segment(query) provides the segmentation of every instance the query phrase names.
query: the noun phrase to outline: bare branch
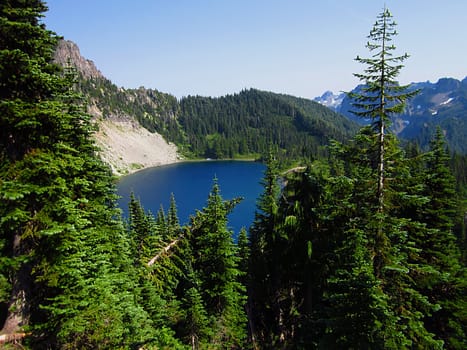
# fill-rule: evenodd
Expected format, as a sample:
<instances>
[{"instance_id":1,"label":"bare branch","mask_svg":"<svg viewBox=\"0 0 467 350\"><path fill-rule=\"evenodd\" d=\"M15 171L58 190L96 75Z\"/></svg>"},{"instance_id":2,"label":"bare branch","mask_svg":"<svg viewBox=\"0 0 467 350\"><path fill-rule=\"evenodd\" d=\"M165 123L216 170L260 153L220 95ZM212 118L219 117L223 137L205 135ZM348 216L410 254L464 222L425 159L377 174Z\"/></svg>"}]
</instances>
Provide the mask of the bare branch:
<instances>
[{"instance_id":1,"label":"bare branch","mask_svg":"<svg viewBox=\"0 0 467 350\"><path fill-rule=\"evenodd\" d=\"M147 266L151 266L159 259L165 254L168 252L180 242L183 237L183 235L180 236L161 249L161 251L152 258L151 259L147 264Z\"/></svg>"}]
</instances>

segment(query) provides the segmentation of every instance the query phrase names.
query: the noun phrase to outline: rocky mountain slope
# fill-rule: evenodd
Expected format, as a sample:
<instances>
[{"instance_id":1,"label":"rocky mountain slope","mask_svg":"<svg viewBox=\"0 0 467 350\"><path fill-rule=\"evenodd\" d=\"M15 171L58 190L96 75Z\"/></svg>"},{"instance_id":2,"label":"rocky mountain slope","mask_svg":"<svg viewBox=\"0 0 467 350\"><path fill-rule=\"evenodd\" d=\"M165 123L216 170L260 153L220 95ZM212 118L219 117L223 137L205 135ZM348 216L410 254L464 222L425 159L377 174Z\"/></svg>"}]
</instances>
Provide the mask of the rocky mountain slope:
<instances>
[{"instance_id":1,"label":"rocky mountain slope","mask_svg":"<svg viewBox=\"0 0 467 350\"><path fill-rule=\"evenodd\" d=\"M178 100L172 95L146 88L128 89L118 87L102 75L91 61L87 60L80 55L78 47L72 42L62 41L57 49L56 61L63 66L72 65L78 71L77 87L87 100L90 112L99 127L96 139L101 148L102 158L108 162L117 174L128 173L144 167L170 163L176 161L182 152L189 157L200 158L256 158L266 154L272 144L279 148L278 155L285 159L293 160L301 157L320 157L326 153L325 147L331 139L344 140L352 136L357 130L357 124L315 102L290 96L252 89L217 98L196 96L189 96Z\"/></svg>"},{"instance_id":2,"label":"rocky mountain slope","mask_svg":"<svg viewBox=\"0 0 467 350\"><path fill-rule=\"evenodd\" d=\"M93 116L93 121L98 125L98 131L94 135L96 142L100 149L101 158L109 164L116 175L125 175L143 168L173 163L181 159L176 144L167 142L165 138L155 130L149 130L143 126L145 121L164 119L160 102L155 92L147 90L128 92L124 89L117 87L102 75L93 62L81 56L78 46L74 42L62 40L57 47L55 55L55 61L62 66L70 65L76 68L79 76L78 87L87 99L89 113ZM143 101L138 106L146 106L147 111L135 110L135 101Z\"/></svg>"},{"instance_id":3,"label":"rocky mountain slope","mask_svg":"<svg viewBox=\"0 0 467 350\"><path fill-rule=\"evenodd\" d=\"M393 120L393 130L401 139L416 140L423 148L428 144L438 124L444 131L450 149L463 154L467 154L467 114L467 77L461 81L451 78L441 78L435 83L428 82L412 83L411 88L419 90L419 94L409 101L403 114ZM350 119L362 124L369 122L361 119L350 112L352 110L351 101L345 94L335 94L329 91L313 100L328 107L333 110L346 116ZM358 86L352 91L357 91L363 87Z\"/></svg>"}]
</instances>

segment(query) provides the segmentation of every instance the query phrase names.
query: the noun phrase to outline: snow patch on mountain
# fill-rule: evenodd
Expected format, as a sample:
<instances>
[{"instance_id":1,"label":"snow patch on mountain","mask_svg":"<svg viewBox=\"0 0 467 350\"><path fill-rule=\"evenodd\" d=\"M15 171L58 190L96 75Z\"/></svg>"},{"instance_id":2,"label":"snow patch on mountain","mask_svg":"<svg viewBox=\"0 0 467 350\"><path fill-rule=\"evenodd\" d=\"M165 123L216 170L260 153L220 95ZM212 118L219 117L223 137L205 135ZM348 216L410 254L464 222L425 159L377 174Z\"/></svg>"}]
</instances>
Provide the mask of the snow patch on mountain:
<instances>
[{"instance_id":1,"label":"snow patch on mountain","mask_svg":"<svg viewBox=\"0 0 467 350\"><path fill-rule=\"evenodd\" d=\"M322 96L316 97L312 100L319 103L333 110L338 112L345 97L345 93L335 94L331 91L326 91Z\"/></svg>"},{"instance_id":2,"label":"snow patch on mountain","mask_svg":"<svg viewBox=\"0 0 467 350\"><path fill-rule=\"evenodd\" d=\"M450 102L454 100L454 98L449 98L449 99L439 104L442 106L442 105L446 105L450 103Z\"/></svg>"}]
</instances>

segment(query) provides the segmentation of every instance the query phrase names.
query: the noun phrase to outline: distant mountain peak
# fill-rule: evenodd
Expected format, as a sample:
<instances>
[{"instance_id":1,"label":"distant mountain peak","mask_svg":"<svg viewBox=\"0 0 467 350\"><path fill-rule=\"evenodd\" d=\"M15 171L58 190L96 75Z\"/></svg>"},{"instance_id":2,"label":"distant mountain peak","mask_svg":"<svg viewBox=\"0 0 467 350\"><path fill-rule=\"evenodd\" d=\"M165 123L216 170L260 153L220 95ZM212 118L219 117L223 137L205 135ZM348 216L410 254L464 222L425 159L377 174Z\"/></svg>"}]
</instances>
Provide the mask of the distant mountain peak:
<instances>
[{"instance_id":1,"label":"distant mountain peak","mask_svg":"<svg viewBox=\"0 0 467 350\"><path fill-rule=\"evenodd\" d=\"M54 56L54 61L61 66L65 67L69 64L76 68L81 75L86 79L95 78L104 78L103 74L99 71L93 61L87 59L81 56L79 48L74 42L66 40L60 40L57 46Z\"/></svg>"},{"instance_id":2,"label":"distant mountain peak","mask_svg":"<svg viewBox=\"0 0 467 350\"><path fill-rule=\"evenodd\" d=\"M335 94L331 91L327 90L329 91L324 92L320 97L316 97L312 100L316 102L317 102L335 111L339 111L341 105L343 100L345 97L345 93Z\"/></svg>"},{"instance_id":3,"label":"distant mountain peak","mask_svg":"<svg viewBox=\"0 0 467 350\"><path fill-rule=\"evenodd\" d=\"M425 146L429 143L433 132L439 124L445 132L447 141L451 150L465 154L467 153L467 147L464 141L467 137L467 77L461 81L454 78L448 78L444 77L433 83L429 81L411 83L411 90L420 90L418 94L407 102L405 110L400 114L394 117L392 121L392 131L403 139L415 139L420 145ZM339 113L360 124L368 124L371 120L359 118L350 111L355 110L351 98L343 94L337 95L327 90L323 95L313 100ZM359 84L352 91L358 93L364 86Z\"/></svg>"}]
</instances>

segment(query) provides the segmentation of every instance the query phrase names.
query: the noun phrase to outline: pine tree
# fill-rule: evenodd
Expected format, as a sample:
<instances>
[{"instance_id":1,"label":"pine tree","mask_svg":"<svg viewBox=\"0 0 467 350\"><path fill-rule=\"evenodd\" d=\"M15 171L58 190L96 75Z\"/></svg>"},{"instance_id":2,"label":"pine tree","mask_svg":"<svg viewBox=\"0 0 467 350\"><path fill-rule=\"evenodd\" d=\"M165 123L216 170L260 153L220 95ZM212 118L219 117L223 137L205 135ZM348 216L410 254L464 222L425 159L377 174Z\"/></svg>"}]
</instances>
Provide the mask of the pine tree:
<instances>
[{"instance_id":1,"label":"pine tree","mask_svg":"<svg viewBox=\"0 0 467 350\"><path fill-rule=\"evenodd\" d=\"M391 116L402 112L405 106L405 101L417 93L416 91L409 92L409 86L400 86L396 79L403 67L402 63L408 58L408 54L393 57L393 52L396 48L391 42L397 34L396 23L388 9L384 8L382 12L377 16L377 20L368 37L369 41L366 46L373 55L369 58L356 57L356 61L367 66L363 74L353 74L365 84L361 93L352 93L348 95L355 101L353 105L356 109L354 113L358 116L372 119L374 128L378 136L378 160L377 164L378 180L377 192L378 204L378 209L381 213L384 208L385 157L385 137Z\"/></svg>"},{"instance_id":2,"label":"pine tree","mask_svg":"<svg viewBox=\"0 0 467 350\"><path fill-rule=\"evenodd\" d=\"M151 247L156 242L150 242L150 238L155 235L154 229L155 225L155 221L151 219L150 215L146 214L140 202L135 198L134 193L131 192L129 206L129 227L132 241L134 245L133 250L134 259L137 264L142 264L145 258L152 255L154 252L155 247Z\"/></svg>"},{"instance_id":3,"label":"pine tree","mask_svg":"<svg viewBox=\"0 0 467 350\"><path fill-rule=\"evenodd\" d=\"M96 149L90 137L92 129L89 119L72 87L73 71L62 73L51 61L57 38L38 21L46 7L41 0L3 2L0 6L0 115L0 196L1 272L5 283L2 287L2 305L3 333L18 333L27 329L35 348L71 348L94 347L107 348L128 347L146 343L152 336L153 329L145 311L135 303L136 285L131 275L130 245L115 207L113 179L108 168L96 156Z\"/></svg>"},{"instance_id":4,"label":"pine tree","mask_svg":"<svg viewBox=\"0 0 467 350\"><path fill-rule=\"evenodd\" d=\"M337 147L334 152L344 163L344 179L351 179L353 191L343 203L352 210L346 222L352 222L354 226L346 228L345 219L343 228L349 232L361 232L365 240L355 240L362 243L363 247L355 247L354 235L343 235L340 249L351 253L346 257L345 253L336 267L336 271L342 276L343 270L350 276L354 276L352 271L366 271L368 281L372 281L367 290L363 284L359 285L362 295L366 294L380 303L374 305L382 319L377 319L385 325L377 333L380 339L384 339L384 348L409 348L414 344L431 348L440 348L441 344L425 327L423 320L425 315L437 308L423 294L413 279L413 275L422 274L432 269L423 260L419 259L420 250L417 238L429 234L423 224L410 214L417 208L426 203L426 199L418 193L420 186L415 186L407 162L393 135L389 134L386 139L386 156L391 160L386 168L385 211L377 216L378 202L374 195L376 178L372 166L377 158L377 148L370 129L364 128L347 146ZM360 256L360 260L349 260L353 264L359 261L362 266L350 265L348 259L352 257L352 251L344 247L354 247L366 253ZM372 266L374 272L370 275L365 266ZM331 281L331 287L336 282L335 277ZM365 307L361 307L361 312L366 312ZM361 258L366 257L366 261Z\"/></svg>"},{"instance_id":5,"label":"pine tree","mask_svg":"<svg viewBox=\"0 0 467 350\"><path fill-rule=\"evenodd\" d=\"M375 278L372 265L366 248L367 240L363 231L357 229L345 232L349 237L336 252L342 260L338 262L337 267L327 281L328 285L325 294L325 299L327 303L326 330L320 341L320 347L328 349L368 349L375 348L382 349L399 348L395 345L394 336L398 333L394 328L395 321L393 314L388 306L388 299L382 290L379 281Z\"/></svg>"},{"instance_id":6,"label":"pine tree","mask_svg":"<svg viewBox=\"0 0 467 350\"><path fill-rule=\"evenodd\" d=\"M177 236L180 230L180 226L176 202L174 194L172 192L170 199L170 204L167 217L167 239L172 239Z\"/></svg>"},{"instance_id":7,"label":"pine tree","mask_svg":"<svg viewBox=\"0 0 467 350\"><path fill-rule=\"evenodd\" d=\"M166 240L168 229L168 224L166 220L166 215L161 207L156 220L150 212L146 212L141 204L132 193L130 197L129 210L129 235L131 239L135 269L134 273L137 277L138 289L140 290L138 302L148 314L155 328L154 337L159 340L154 344L161 346L169 346L174 349L182 347L179 341L175 339L175 326L181 317L181 302L175 295L177 286L184 277L184 265L180 262L178 245L183 245L179 243L169 250L164 251L172 242ZM178 222L177 212L174 208L171 213L173 221ZM174 225L173 235L181 235L180 227L177 232ZM175 199L172 200L175 208ZM159 259L154 259L155 255Z\"/></svg>"},{"instance_id":8,"label":"pine tree","mask_svg":"<svg viewBox=\"0 0 467 350\"><path fill-rule=\"evenodd\" d=\"M213 335L213 330L211 326L210 318L206 310L199 287L200 281L193 270L190 262L187 266L185 283L181 297L181 310L183 310L183 316L179 326L181 335L181 338L186 340L185 342L191 345L191 349L200 349L209 347L210 341Z\"/></svg>"},{"instance_id":9,"label":"pine tree","mask_svg":"<svg viewBox=\"0 0 467 350\"><path fill-rule=\"evenodd\" d=\"M440 306L439 310L428 316L426 322L429 329L445 342L446 348L453 349L465 348L467 331L466 326L467 303L465 299L467 289L465 268L461 264L461 255L453 230L457 209L457 196L455 188L455 179L449 167L450 158L446 148L442 131L439 127L431 143L431 149L426 155L426 169L424 173L424 189L423 193L429 200L420 210L421 221L431 230L429 235L422 237L418 243L421 249L420 256L434 271L430 274L422 276L416 280L418 285L432 302Z\"/></svg>"},{"instance_id":10,"label":"pine tree","mask_svg":"<svg viewBox=\"0 0 467 350\"><path fill-rule=\"evenodd\" d=\"M243 273L242 280L242 284L246 286L247 282L248 263L250 256L250 247L248 235L246 230L243 226L239 233L237 243L239 264L238 262L239 270Z\"/></svg>"},{"instance_id":11,"label":"pine tree","mask_svg":"<svg viewBox=\"0 0 467 350\"><path fill-rule=\"evenodd\" d=\"M366 230L374 231L372 236L368 234L375 277L380 280L383 290L388 297L389 304L397 318L395 326L403 335L398 344L402 348L414 342L429 347L440 347L440 342L433 339L433 335L426 330L422 321L423 312L428 312L433 308L416 287L407 272L411 270L422 271L428 267L420 261L415 266L409 257L417 255L417 249L414 245L413 234L409 234L410 230L420 231L421 226L397 215L393 210L397 200L405 202L411 197L404 195L404 190L394 185L395 179L399 178L400 183L407 172L403 167L399 167L400 152L393 142L387 142L386 130L392 116L403 111L406 100L416 94L416 91L409 92L409 86L400 86L396 79L408 55L392 56L396 46L390 43L397 33L395 29L396 25L389 10L385 8L378 16L377 20L369 36L370 41L366 45L370 52L374 52L370 59L357 57L357 62L368 65L363 74L354 74L366 84L360 94L349 94L356 101L354 105L357 109L354 113L360 116L370 118L374 121L375 139L374 144L377 148L377 157L371 168L375 169L377 182L376 190L377 206L375 213L376 221L370 219L366 225ZM399 312L401 305L405 308L404 313Z\"/></svg>"},{"instance_id":12,"label":"pine tree","mask_svg":"<svg viewBox=\"0 0 467 350\"><path fill-rule=\"evenodd\" d=\"M273 310L273 280L272 282L273 271L277 266L274 254L277 235L277 218L279 203L279 196L280 192L278 163L272 151L270 151L268 155L264 177L261 183L264 189L258 200L254 223L250 229L250 251L248 283L248 312L250 316L249 321L251 332L252 342L255 344L259 343L272 344L272 338L275 332L272 330L274 321Z\"/></svg>"},{"instance_id":13,"label":"pine tree","mask_svg":"<svg viewBox=\"0 0 467 350\"><path fill-rule=\"evenodd\" d=\"M191 218L190 231L191 250L193 254L192 261L193 270L199 281L199 289L208 316L212 321L211 325L213 334L210 340L212 345L216 347L241 348L246 336L246 319L244 307L245 302L244 289L240 282L241 273L238 268L238 258L232 236L232 232L227 229L227 216L239 200L224 201L220 194L220 189L216 179L208 198L206 207L202 211L198 211L195 216Z\"/></svg>"}]
</instances>

